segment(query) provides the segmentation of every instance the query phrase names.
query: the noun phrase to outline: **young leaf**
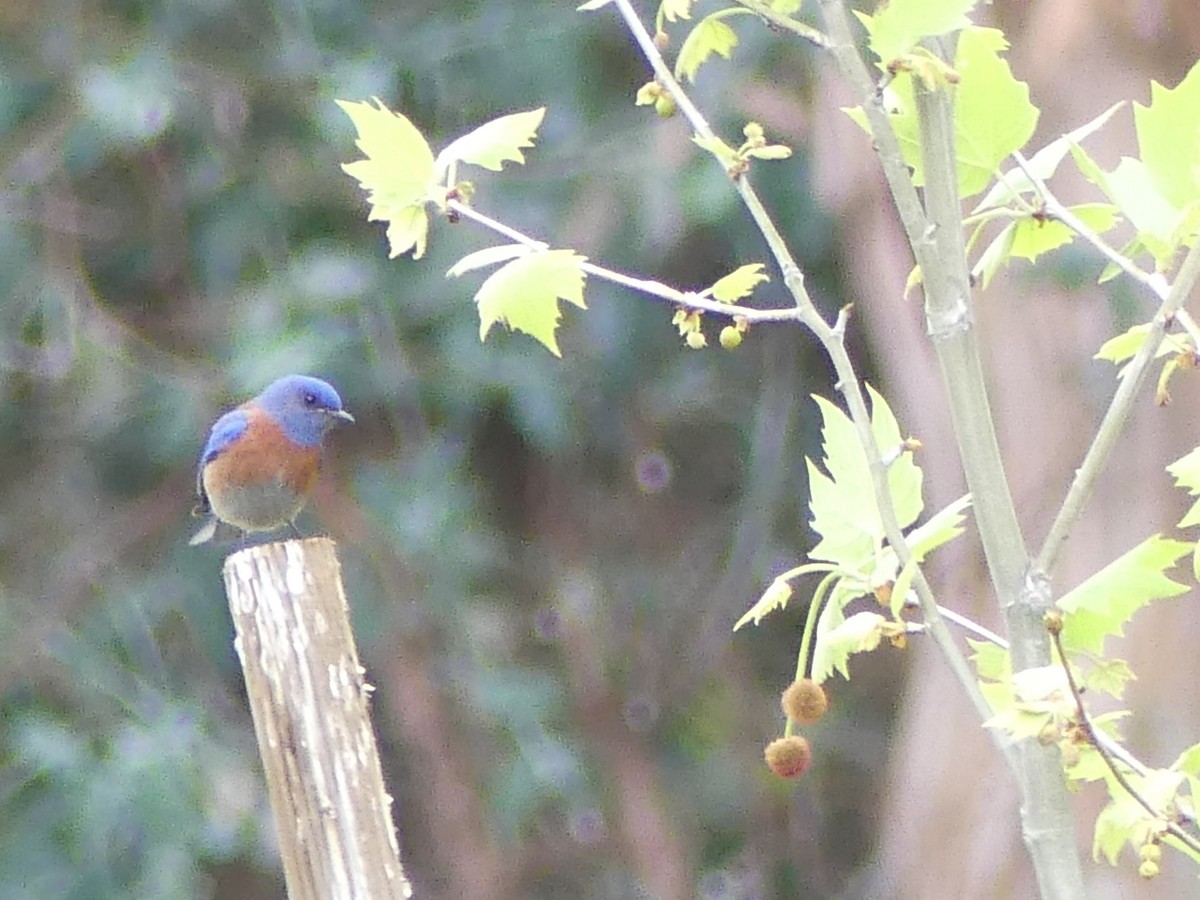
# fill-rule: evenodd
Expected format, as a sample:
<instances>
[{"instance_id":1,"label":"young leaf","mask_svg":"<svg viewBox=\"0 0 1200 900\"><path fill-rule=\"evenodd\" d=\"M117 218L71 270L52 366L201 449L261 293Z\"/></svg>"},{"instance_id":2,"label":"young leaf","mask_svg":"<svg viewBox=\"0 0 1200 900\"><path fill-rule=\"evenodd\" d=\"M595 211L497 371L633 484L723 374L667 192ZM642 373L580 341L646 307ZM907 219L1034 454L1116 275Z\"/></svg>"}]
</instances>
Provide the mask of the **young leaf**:
<instances>
[{"instance_id":1,"label":"young leaf","mask_svg":"<svg viewBox=\"0 0 1200 900\"><path fill-rule=\"evenodd\" d=\"M955 127L960 197L968 197L985 189L1002 161L1030 141L1040 113L1030 102L1028 85L1015 79L1007 62L998 55L996 36L991 29L969 28L960 33L954 67L961 75L955 98Z\"/></svg>"},{"instance_id":2,"label":"young leaf","mask_svg":"<svg viewBox=\"0 0 1200 900\"><path fill-rule=\"evenodd\" d=\"M823 416L824 465L829 474L822 472L811 460L807 461L811 494L810 509L813 516L812 526L823 538L810 554L813 558L833 561L853 570L872 558L882 538L882 525L875 500L868 462L850 418L826 399L814 395ZM921 487L922 476L910 453L901 453L888 470L888 481L901 528L910 525L922 510ZM883 397L868 386L872 404L872 429L882 453L901 443L898 425Z\"/></svg>"},{"instance_id":3,"label":"young leaf","mask_svg":"<svg viewBox=\"0 0 1200 900\"><path fill-rule=\"evenodd\" d=\"M886 68L887 64L912 50L924 38L943 34L966 27L970 22L965 16L974 6L977 0L893 0L872 17L856 13L870 34L870 47L880 59L882 68Z\"/></svg>"},{"instance_id":4,"label":"young leaf","mask_svg":"<svg viewBox=\"0 0 1200 900\"><path fill-rule=\"evenodd\" d=\"M814 651L812 677L817 683L821 683L836 670L845 678L849 679L848 658L854 653L874 650L880 643L883 636L882 628L888 621L878 613L865 611L854 614L820 636Z\"/></svg>"},{"instance_id":5,"label":"young leaf","mask_svg":"<svg viewBox=\"0 0 1200 900\"><path fill-rule=\"evenodd\" d=\"M915 462L913 453L903 449L888 467L888 483L900 528L906 528L915 521L923 509L922 488L923 474ZM903 440L897 421L886 401L871 385L867 383L866 390L871 402L871 427L881 453L885 456L901 447Z\"/></svg>"},{"instance_id":6,"label":"young leaf","mask_svg":"<svg viewBox=\"0 0 1200 900\"><path fill-rule=\"evenodd\" d=\"M1200 494L1200 447L1197 447L1181 458L1166 467L1167 472L1175 478L1176 486L1185 489L1193 496ZM1191 506L1177 527L1184 528L1200 523L1200 499Z\"/></svg>"},{"instance_id":7,"label":"young leaf","mask_svg":"<svg viewBox=\"0 0 1200 900\"><path fill-rule=\"evenodd\" d=\"M534 337L555 355L561 357L555 334L561 316L558 301L562 299L581 308L587 308L583 298L584 274L580 266L587 259L569 250L548 250L517 258L489 276L476 295L480 317L480 339L484 340L493 325L500 322Z\"/></svg>"},{"instance_id":8,"label":"young leaf","mask_svg":"<svg viewBox=\"0 0 1200 900\"><path fill-rule=\"evenodd\" d=\"M1062 636L1065 647L1097 653L1102 653L1104 639L1110 635L1122 635L1124 625L1136 611L1155 599L1176 596L1188 592L1186 586L1170 579L1165 573L1193 549L1193 543L1171 540L1155 535L1118 558L1059 599L1056 605L1067 615Z\"/></svg>"},{"instance_id":9,"label":"young leaf","mask_svg":"<svg viewBox=\"0 0 1200 900\"><path fill-rule=\"evenodd\" d=\"M658 16L658 23L661 31L661 24L663 20L671 22L682 19L687 20L691 18L691 10L694 0L661 0Z\"/></svg>"},{"instance_id":10,"label":"young leaf","mask_svg":"<svg viewBox=\"0 0 1200 900\"><path fill-rule=\"evenodd\" d=\"M1072 242L1076 234L1060 221L1025 217L1017 222L1012 245L1010 251L1011 256L1035 261L1043 253ZM1073 206L1069 209L1095 233L1100 234L1112 229L1119 220L1116 207L1106 203L1092 203Z\"/></svg>"},{"instance_id":11,"label":"young leaf","mask_svg":"<svg viewBox=\"0 0 1200 900\"><path fill-rule=\"evenodd\" d=\"M1058 166L1070 150L1071 145L1079 143L1103 126L1125 102L1121 100L1091 121L1046 145L1027 160L1026 167L1038 178L1044 182L1053 176ZM1013 167L1004 173L971 214L976 214L987 209L1008 204L1014 196L1034 192L1035 188L1023 168Z\"/></svg>"},{"instance_id":12,"label":"young leaf","mask_svg":"<svg viewBox=\"0 0 1200 900\"><path fill-rule=\"evenodd\" d=\"M1197 168L1200 156L1200 63L1196 63L1175 89L1166 88L1156 82L1151 81L1151 102L1148 107L1134 102L1134 117L1140 151L1141 162L1145 165L1148 178L1162 197L1177 210L1200 200L1200 182Z\"/></svg>"},{"instance_id":13,"label":"young leaf","mask_svg":"<svg viewBox=\"0 0 1200 900\"><path fill-rule=\"evenodd\" d=\"M545 107L532 110L503 116L493 120L454 140L439 153L435 161L435 173L438 180L442 179L451 165L457 162L480 166L498 172L505 161L524 164L523 149L532 147L537 130L545 115Z\"/></svg>"},{"instance_id":14,"label":"young leaf","mask_svg":"<svg viewBox=\"0 0 1200 900\"><path fill-rule=\"evenodd\" d=\"M759 599L738 621L733 628L735 632L748 623L752 622L757 626L765 616L776 609L783 609L793 594L792 587L786 579L776 578Z\"/></svg>"},{"instance_id":15,"label":"young leaf","mask_svg":"<svg viewBox=\"0 0 1200 900\"><path fill-rule=\"evenodd\" d=\"M693 27L680 49L675 66L675 74L677 78L685 78L694 83L699 68L707 59L715 53L727 59L731 59L733 49L738 44L739 40L735 32L722 20L735 15L752 14L749 10L742 8L730 8L708 15Z\"/></svg>"},{"instance_id":16,"label":"young leaf","mask_svg":"<svg viewBox=\"0 0 1200 900\"><path fill-rule=\"evenodd\" d=\"M769 276L762 272L764 265L760 263L755 263L742 266L720 279L709 288L704 294L710 295L721 302L732 303L751 294L757 284L770 280Z\"/></svg>"},{"instance_id":17,"label":"young leaf","mask_svg":"<svg viewBox=\"0 0 1200 900\"><path fill-rule=\"evenodd\" d=\"M1016 236L1017 228L1017 222L1009 222L989 244L972 269L972 273L983 289L987 288L995 274L1010 259L1012 246Z\"/></svg>"},{"instance_id":18,"label":"young leaf","mask_svg":"<svg viewBox=\"0 0 1200 900\"><path fill-rule=\"evenodd\" d=\"M447 277L458 277L470 271L504 262L517 257L527 255L536 251L526 245L518 244L510 244L485 248L467 255L462 258L447 271Z\"/></svg>"},{"instance_id":19,"label":"young leaf","mask_svg":"<svg viewBox=\"0 0 1200 900\"><path fill-rule=\"evenodd\" d=\"M416 259L423 255L429 221L424 209L433 184L434 158L427 141L407 118L391 111L375 97L376 108L365 102L336 101L355 124L358 135L357 145L367 159L342 165L343 170L356 179L367 192L371 210L368 220L389 222L387 233L392 258L412 250Z\"/></svg>"}]
</instances>

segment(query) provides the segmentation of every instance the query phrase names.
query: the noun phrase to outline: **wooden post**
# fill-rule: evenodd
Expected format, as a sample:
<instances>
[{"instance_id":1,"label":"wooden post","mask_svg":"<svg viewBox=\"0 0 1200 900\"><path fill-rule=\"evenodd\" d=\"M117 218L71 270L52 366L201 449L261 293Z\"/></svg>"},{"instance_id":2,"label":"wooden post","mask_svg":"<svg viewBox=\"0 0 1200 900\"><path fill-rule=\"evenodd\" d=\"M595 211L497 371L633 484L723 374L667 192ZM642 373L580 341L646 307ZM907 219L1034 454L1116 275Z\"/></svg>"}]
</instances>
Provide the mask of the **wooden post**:
<instances>
[{"instance_id":1,"label":"wooden post","mask_svg":"<svg viewBox=\"0 0 1200 900\"><path fill-rule=\"evenodd\" d=\"M276 823L289 900L375 900L411 897L412 891L401 864L391 810L392 799L384 789L377 747L367 708L371 687L365 683L349 623L347 603L334 543L325 537L255 546L232 554L224 564L224 578L251 709Z\"/></svg>"}]
</instances>

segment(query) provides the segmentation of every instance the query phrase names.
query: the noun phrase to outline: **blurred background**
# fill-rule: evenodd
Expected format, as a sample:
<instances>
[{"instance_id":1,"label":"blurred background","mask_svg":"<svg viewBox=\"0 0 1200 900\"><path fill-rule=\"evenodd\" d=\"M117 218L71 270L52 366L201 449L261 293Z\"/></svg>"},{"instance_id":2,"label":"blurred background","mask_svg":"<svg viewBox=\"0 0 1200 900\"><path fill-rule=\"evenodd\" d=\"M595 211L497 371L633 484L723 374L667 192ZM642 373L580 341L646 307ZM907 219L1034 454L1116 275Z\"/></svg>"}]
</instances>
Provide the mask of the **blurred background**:
<instances>
[{"instance_id":1,"label":"blurred background","mask_svg":"<svg viewBox=\"0 0 1200 900\"><path fill-rule=\"evenodd\" d=\"M322 487L301 528L338 539L409 875L420 898L1032 897L1012 785L935 652L920 642L852 661L853 683L833 682L831 714L810 732L816 762L797 784L768 776L761 750L783 727L777 697L792 677L805 597L757 629L729 630L774 574L800 561L809 545L803 458L820 450L812 392L835 395L827 363L805 333L758 327L736 352L686 350L660 303L592 282L586 312L566 308L559 362L527 336L497 329L483 346L472 301L480 276L444 279L452 262L497 240L471 225L436 222L426 260L388 260L383 232L340 163L357 158L351 124L333 100L377 97L413 119L437 146L493 116L547 105L537 147L502 176L472 170L480 209L530 234L622 270L696 289L767 253L722 173L689 143L686 126L631 103L648 72L613 13L576 14L573 0L295 0L0 0L0 896L6 898L275 898L284 890L221 582L222 548L189 548L195 460L214 416L288 371L310 372L334 382L359 423L332 436ZM825 311L856 303L852 345L859 371L886 392L905 430L921 437L931 508L964 490L918 303L900 296L910 264L866 140L836 108L853 102L827 60L745 17L736 60L703 69L693 96L727 138L751 118L798 151L789 162L757 167L756 179ZM1123 283L1095 289L1096 259L1068 249L1043 267L1005 272L980 300L997 420L1031 546L1040 539L1114 386L1112 368L1089 358L1103 339L1150 313ZM1149 77L1174 85L1200 53L1200 15L1189 0L998 1L984 13L1013 40L1012 63L1042 109L1039 145L1126 97L1147 101ZM1168 411L1144 403L1057 576L1060 590L1179 517L1184 505L1161 468L1194 446L1195 386L1179 383ZM1120 649L1139 674L1128 731L1136 752L1160 766L1197 739L1192 596L1139 618ZM995 624L975 534L933 565L942 602ZM1159 882L1089 866L1090 897L1183 896L1195 883L1190 866L1167 855ZM1135 149L1128 110L1089 145L1108 166ZM1079 797L1079 841L1087 853L1099 795ZM787 303L777 278L754 294L762 306ZM1063 197L1091 196L1066 178Z\"/></svg>"}]
</instances>

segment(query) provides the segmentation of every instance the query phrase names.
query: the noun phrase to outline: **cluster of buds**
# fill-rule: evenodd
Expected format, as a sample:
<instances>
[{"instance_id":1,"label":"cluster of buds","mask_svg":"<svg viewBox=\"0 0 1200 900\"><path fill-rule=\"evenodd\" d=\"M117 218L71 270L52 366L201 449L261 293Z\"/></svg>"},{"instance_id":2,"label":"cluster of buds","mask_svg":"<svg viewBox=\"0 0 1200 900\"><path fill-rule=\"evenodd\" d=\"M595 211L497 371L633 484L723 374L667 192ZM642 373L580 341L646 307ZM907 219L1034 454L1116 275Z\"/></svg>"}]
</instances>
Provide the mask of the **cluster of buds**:
<instances>
[{"instance_id":1,"label":"cluster of buds","mask_svg":"<svg viewBox=\"0 0 1200 900\"><path fill-rule=\"evenodd\" d=\"M678 328L679 333L691 349L702 349L708 346L708 341L702 330L702 311L680 307L676 310L671 323ZM732 324L725 326L719 334L719 342L724 349L731 350L741 345L743 336L749 329L749 323L743 316L735 316Z\"/></svg>"}]
</instances>

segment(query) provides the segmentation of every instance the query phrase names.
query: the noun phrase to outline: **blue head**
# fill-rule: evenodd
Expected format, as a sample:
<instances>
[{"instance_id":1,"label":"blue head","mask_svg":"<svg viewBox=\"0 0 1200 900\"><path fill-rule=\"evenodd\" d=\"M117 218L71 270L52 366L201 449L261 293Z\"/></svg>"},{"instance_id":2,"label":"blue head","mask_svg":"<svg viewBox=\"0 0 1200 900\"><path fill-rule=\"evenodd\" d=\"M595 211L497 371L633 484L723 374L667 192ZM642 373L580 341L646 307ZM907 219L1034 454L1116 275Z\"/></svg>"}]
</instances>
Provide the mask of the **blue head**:
<instances>
[{"instance_id":1,"label":"blue head","mask_svg":"<svg viewBox=\"0 0 1200 900\"><path fill-rule=\"evenodd\" d=\"M299 444L309 447L318 445L329 427L339 420L354 422L353 416L343 408L342 401L336 390L326 382L310 376L289 375L276 380L253 400L280 425L289 438Z\"/></svg>"}]
</instances>

